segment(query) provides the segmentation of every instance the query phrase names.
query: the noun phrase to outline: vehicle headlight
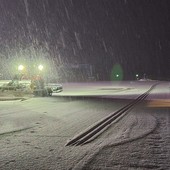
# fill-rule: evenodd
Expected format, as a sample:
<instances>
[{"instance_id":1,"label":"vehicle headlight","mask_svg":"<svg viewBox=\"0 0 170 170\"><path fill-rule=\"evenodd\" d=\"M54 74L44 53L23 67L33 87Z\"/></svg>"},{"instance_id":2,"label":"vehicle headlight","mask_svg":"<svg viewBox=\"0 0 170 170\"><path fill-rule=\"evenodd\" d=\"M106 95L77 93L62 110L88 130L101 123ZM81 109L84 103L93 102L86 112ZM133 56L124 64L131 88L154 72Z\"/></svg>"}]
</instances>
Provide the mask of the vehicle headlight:
<instances>
[{"instance_id":1,"label":"vehicle headlight","mask_svg":"<svg viewBox=\"0 0 170 170\"><path fill-rule=\"evenodd\" d=\"M18 68L19 71L21 71L25 68L24 67L23 65L19 65Z\"/></svg>"},{"instance_id":2,"label":"vehicle headlight","mask_svg":"<svg viewBox=\"0 0 170 170\"><path fill-rule=\"evenodd\" d=\"M44 67L42 66L44 65L39 65L38 68L41 72L42 71Z\"/></svg>"}]
</instances>

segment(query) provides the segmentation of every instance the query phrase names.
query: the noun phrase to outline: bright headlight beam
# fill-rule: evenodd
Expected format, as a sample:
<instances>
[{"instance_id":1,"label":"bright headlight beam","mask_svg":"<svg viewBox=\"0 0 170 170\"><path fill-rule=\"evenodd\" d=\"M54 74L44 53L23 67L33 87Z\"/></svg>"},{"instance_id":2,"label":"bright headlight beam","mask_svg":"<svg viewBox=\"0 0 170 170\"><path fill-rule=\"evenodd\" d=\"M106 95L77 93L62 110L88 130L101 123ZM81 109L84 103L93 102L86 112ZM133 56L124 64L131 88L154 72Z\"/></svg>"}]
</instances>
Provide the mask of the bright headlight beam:
<instances>
[{"instance_id":1,"label":"bright headlight beam","mask_svg":"<svg viewBox=\"0 0 170 170\"><path fill-rule=\"evenodd\" d=\"M19 71L21 71L25 68L24 67L23 65L19 65L18 68Z\"/></svg>"},{"instance_id":2,"label":"bright headlight beam","mask_svg":"<svg viewBox=\"0 0 170 170\"><path fill-rule=\"evenodd\" d=\"M41 72L43 69L43 65L39 65L38 68Z\"/></svg>"}]
</instances>

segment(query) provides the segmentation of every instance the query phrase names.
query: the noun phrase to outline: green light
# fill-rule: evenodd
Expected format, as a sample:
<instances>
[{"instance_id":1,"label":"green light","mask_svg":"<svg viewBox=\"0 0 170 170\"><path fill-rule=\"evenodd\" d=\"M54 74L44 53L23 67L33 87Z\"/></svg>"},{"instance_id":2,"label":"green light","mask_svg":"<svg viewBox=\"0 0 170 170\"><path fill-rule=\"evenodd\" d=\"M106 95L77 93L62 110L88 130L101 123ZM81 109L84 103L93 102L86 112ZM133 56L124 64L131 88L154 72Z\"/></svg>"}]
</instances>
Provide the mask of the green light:
<instances>
[{"instance_id":1,"label":"green light","mask_svg":"<svg viewBox=\"0 0 170 170\"><path fill-rule=\"evenodd\" d=\"M113 65L113 67L111 71L111 80L114 81L119 81L123 80L123 76L124 72L123 74L123 69L121 65L120 64L117 64Z\"/></svg>"},{"instance_id":2,"label":"green light","mask_svg":"<svg viewBox=\"0 0 170 170\"><path fill-rule=\"evenodd\" d=\"M138 73L137 75L136 73L136 77L139 77Z\"/></svg>"}]
</instances>

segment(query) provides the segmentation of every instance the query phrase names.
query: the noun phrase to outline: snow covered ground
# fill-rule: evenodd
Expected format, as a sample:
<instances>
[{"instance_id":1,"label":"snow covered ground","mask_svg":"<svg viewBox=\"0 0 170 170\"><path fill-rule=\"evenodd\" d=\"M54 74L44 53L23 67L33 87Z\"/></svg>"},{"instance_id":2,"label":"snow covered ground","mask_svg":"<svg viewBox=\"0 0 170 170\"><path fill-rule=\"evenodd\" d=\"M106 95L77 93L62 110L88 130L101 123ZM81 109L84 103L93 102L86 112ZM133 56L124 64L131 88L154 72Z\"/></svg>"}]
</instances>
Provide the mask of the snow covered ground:
<instances>
[{"instance_id":1,"label":"snow covered ground","mask_svg":"<svg viewBox=\"0 0 170 170\"><path fill-rule=\"evenodd\" d=\"M169 82L160 82L147 98L147 100L137 105L132 109L122 118L115 122L96 139L88 144L80 146L65 146L66 143L75 136L106 116L122 107L138 96L146 91L154 82L139 82L114 82L78 83L67 83L63 84L63 92L59 93L55 93L52 97L45 97L43 98L28 96L23 101L24 96L18 100L12 100L16 97L9 93L7 97L1 92L0 100L12 96L11 100L5 101L0 101L0 169L6 170L11 169L17 169L21 170L26 169L42 169L46 170L51 169L61 170L70 169L94 169L98 170L119 169L136 169L140 170L147 169L170 169L169 161L170 157L170 114L169 110L170 104L170 86Z\"/></svg>"}]
</instances>

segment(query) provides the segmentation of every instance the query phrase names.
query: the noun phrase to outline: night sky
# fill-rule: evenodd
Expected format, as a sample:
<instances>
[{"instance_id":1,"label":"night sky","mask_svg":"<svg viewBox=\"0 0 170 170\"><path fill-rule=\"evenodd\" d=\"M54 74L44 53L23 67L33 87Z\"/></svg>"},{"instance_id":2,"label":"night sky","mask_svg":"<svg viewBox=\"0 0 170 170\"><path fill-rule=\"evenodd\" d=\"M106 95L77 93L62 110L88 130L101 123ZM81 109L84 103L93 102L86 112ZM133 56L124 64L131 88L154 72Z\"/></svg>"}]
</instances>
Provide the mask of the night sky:
<instances>
[{"instance_id":1,"label":"night sky","mask_svg":"<svg viewBox=\"0 0 170 170\"><path fill-rule=\"evenodd\" d=\"M100 80L110 80L112 70L116 64L122 68L123 75L123 79L127 80L135 78L137 72L141 78L145 72L148 78L155 79L170 80L170 0L0 0L0 55L1 59L4 57L12 59L23 54L25 49L27 57L39 58L42 53L51 60L55 60L56 66L66 63L80 64L87 63L93 65Z\"/></svg>"}]
</instances>

